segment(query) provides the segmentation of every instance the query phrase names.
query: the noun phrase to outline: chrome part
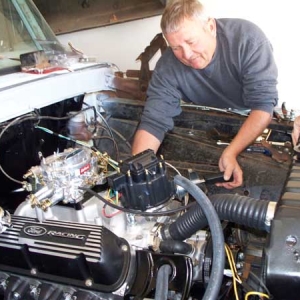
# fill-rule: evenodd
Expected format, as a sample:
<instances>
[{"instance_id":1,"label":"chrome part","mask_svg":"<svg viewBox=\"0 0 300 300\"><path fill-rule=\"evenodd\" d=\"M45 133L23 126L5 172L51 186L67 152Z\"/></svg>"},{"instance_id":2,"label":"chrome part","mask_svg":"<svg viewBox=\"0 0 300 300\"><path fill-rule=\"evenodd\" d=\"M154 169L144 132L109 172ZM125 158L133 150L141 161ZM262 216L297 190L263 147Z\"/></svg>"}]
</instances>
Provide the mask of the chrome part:
<instances>
[{"instance_id":1,"label":"chrome part","mask_svg":"<svg viewBox=\"0 0 300 300\"><path fill-rule=\"evenodd\" d=\"M62 201L65 203L74 203L79 202L82 198L83 192L78 188L85 186L92 186L98 183L104 183L104 177L103 173L99 173L98 160L97 156L89 149L81 148L70 148L61 153L55 153L51 156L42 159L40 166L33 166L23 177L31 180L31 184L33 192L29 197L32 207L37 207L45 211L51 206L53 206Z\"/></svg>"},{"instance_id":2,"label":"chrome part","mask_svg":"<svg viewBox=\"0 0 300 300\"><path fill-rule=\"evenodd\" d=\"M11 216L9 212L8 211L4 211L0 206L0 233L6 232L7 228L11 227Z\"/></svg>"},{"instance_id":3,"label":"chrome part","mask_svg":"<svg viewBox=\"0 0 300 300\"><path fill-rule=\"evenodd\" d=\"M277 206L277 202L271 201L270 200L267 211L266 216L265 224L269 227L271 225L271 221L273 220L275 213L276 208Z\"/></svg>"}]
</instances>

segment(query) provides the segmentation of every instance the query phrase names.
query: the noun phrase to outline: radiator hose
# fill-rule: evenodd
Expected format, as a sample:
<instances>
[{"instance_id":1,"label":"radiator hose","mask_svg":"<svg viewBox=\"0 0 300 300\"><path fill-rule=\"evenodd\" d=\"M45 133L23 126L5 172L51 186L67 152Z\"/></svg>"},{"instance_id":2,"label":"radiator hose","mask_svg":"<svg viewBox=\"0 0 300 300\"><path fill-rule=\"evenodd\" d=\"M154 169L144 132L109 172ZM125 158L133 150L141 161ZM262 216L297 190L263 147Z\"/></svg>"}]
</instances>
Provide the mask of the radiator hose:
<instances>
[{"instance_id":1,"label":"radiator hose","mask_svg":"<svg viewBox=\"0 0 300 300\"><path fill-rule=\"evenodd\" d=\"M224 268L225 260L225 255L224 238L221 224L218 216L211 202L201 189L194 183L186 178L180 175L176 175L174 178L174 183L180 186L186 190L190 195L192 195L200 207L204 214L210 228L212 234L213 256L213 261L210 278L203 297L202 300L213 300L217 299L220 288L222 283L223 277Z\"/></svg>"},{"instance_id":2,"label":"radiator hose","mask_svg":"<svg viewBox=\"0 0 300 300\"><path fill-rule=\"evenodd\" d=\"M270 219L273 218L275 209L275 202L263 200L259 200L244 196L229 194L216 194L209 197L218 215L220 220L225 220L249 227L269 232L270 228ZM167 240L169 239L182 241L188 238L199 230L207 226L208 221L202 208L195 203L188 211L188 212L178 218L174 223L164 226L161 230L162 239ZM202 197L206 196L203 192Z\"/></svg>"},{"instance_id":3,"label":"radiator hose","mask_svg":"<svg viewBox=\"0 0 300 300\"><path fill-rule=\"evenodd\" d=\"M161 241L159 247L160 251L164 253L178 253L187 255L191 253L193 251L193 247L189 244L182 241L174 240L163 240L165 241Z\"/></svg>"},{"instance_id":4,"label":"radiator hose","mask_svg":"<svg viewBox=\"0 0 300 300\"><path fill-rule=\"evenodd\" d=\"M162 266L161 266L158 271L156 288L155 295L155 300L167 300L168 298L168 288L169 278L172 273L172 270L170 265L166 264Z\"/></svg>"}]
</instances>

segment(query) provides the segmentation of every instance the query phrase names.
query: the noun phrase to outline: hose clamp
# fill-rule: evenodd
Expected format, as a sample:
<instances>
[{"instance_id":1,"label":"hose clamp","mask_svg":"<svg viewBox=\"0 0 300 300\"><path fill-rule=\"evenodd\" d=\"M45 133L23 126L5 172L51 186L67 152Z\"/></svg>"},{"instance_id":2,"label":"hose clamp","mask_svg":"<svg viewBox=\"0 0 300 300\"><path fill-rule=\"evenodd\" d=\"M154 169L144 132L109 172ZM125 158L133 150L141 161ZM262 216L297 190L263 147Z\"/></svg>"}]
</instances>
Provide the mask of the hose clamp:
<instances>
[{"instance_id":1,"label":"hose clamp","mask_svg":"<svg viewBox=\"0 0 300 300\"><path fill-rule=\"evenodd\" d=\"M273 201L270 201L268 205L267 211L266 215L265 224L267 227L270 227L271 223L272 219L273 220L275 213L276 208L277 206L277 202Z\"/></svg>"}]
</instances>

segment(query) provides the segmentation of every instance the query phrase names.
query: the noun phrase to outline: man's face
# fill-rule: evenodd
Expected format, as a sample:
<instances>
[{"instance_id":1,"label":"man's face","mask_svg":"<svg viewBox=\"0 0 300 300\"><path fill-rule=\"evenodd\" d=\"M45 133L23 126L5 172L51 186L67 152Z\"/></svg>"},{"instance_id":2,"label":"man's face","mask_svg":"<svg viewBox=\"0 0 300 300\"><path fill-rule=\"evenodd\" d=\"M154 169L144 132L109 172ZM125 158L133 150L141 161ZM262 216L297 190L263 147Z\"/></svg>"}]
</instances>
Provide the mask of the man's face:
<instances>
[{"instance_id":1,"label":"man's face","mask_svg":"<svg viewBox=\"0 0 300 300\"><path fill-rule=\"evenodd\" d=\"M216 24L215 19L210 19L204 23L199 20L188 19L184 19L178 31L164 35L167 41L177 59L182 62L182 63L195 69L204 69L211 61L215 51L216 47Z\"/></svg>"}]
</instances>

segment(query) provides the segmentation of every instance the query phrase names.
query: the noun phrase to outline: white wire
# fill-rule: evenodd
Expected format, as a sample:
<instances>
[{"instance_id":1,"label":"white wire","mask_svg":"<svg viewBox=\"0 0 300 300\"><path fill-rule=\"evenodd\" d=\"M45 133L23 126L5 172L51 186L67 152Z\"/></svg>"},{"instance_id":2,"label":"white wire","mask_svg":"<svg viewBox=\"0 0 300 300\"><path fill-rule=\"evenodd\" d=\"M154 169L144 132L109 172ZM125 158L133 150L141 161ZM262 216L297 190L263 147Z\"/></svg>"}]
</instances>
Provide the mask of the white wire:
<instances>
[{"instance_id":1,"label":"white wire","mask_svg":"<svg viewBox=\"0 0 300 300\"><path fill-rule=\"evenodd\" d=\"M165 164L174 170L181 176L181 174L179 170L171 164L165 161Z\"/></svg>"}]
</instances>

